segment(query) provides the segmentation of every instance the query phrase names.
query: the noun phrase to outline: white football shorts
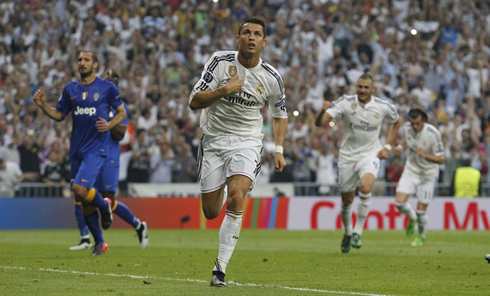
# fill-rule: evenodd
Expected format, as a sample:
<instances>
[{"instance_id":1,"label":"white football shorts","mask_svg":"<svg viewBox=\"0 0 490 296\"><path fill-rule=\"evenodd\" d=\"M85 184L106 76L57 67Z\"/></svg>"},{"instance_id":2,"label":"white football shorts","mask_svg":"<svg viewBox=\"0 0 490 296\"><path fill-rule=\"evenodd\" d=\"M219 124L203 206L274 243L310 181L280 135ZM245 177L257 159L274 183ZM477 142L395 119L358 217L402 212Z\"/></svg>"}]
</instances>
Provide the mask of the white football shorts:
<instances>
[{"instance_id":1,"label":"white football shorts","mask_svg":"<svg viewBox=\"0 0 490 296\"><path fill-rule=\"evenodd\" d=\"M367 173L370 173L377 177L380 166L380 159L376 157L370 157L363 160L357 162L339 163L339 186L341 192L351 192L355 190L359 184L361 177Z\"/></svg>"},{"instance_id":2,"label":"white football shorts","mask_svg":"<svg viewBox=\"0 0 490 296\"><path fill-rule=\"evenodd\" d=\"M263 144L261 138L251 137L244 137L233 135L223 135L215 137L204 135L201 140L198 158L198 164L200 187L202 193L207 193L215 191L224 186L228 178L234 175L242 175L246 176L252 180L251 191L261 168L262 162Z\"/></svg>"},{"instance_id":3,"label":"white football shorts","mask_svg":"<svg viewBox=\"0 0 490 296\"><path fill-rule=\"evenodd\" d=\"M397 185L396 192L404 193L410 195L416 195L420 203L424 204L428 204L432 201L435 187L439 176L421 178L422 177L411 174L406 171L404 171Z\"/></svg>"}]
</instances>

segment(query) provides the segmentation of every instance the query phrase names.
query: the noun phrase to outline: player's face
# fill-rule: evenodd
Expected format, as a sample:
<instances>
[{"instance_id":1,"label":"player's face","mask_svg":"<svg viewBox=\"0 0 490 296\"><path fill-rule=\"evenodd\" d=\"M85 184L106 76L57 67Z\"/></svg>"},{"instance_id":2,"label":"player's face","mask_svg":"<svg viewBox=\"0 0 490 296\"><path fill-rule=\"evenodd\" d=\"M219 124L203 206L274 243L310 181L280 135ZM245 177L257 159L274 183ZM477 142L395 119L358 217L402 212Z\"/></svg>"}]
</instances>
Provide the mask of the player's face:
<instances>
[{"instance_id":1,"label":"player's face","mask_svg":"<svg viewBox=\"0 0 490 296\"><path fill-rule=\"evenodd\" d=\"M82 77L87 77L93 74L94 70L94 66L98 63L94 63L93 60L92 54L89 52L81 52L78 58L78 70Z\"/></svg>"},{"instance_id":2,"label":"player's face","mask_svg":"<svg viewBox=\"0 0 490 296\"><path fill-rule=\"evenodd\" d=\"M357 85L357 93L359 101L363 103L368 102L371 98L374 88L371 80L369 79L359 79Z\"/></svg>"},{"instance_id":3,"label":"player's face","mask_svg":"<svg viewBox=\"0 0 490 296\"><path fill-rule=\"evenodd\" d=\"M418 117L414 119L414 118L409 117L409 120L414 131L417 133L421 131L424 125L424 120L423 122L422 116L418 116Z\"/></svg>"},{"instance_id":4,"label":"player's face","mask_svg":"<svg viewBox=\"0 0 490 296\"><path fill-rule=\"evenodd\" d=\"M244 57L247 58L251 57L255 55L260 54L262 47L266 44L266 40L264 34L262 26L258 24L252 23L245 23L242 27L240 34L241 35L237 35L237 40L239 44L239 50Z\"/></svg>"}]
</instances>

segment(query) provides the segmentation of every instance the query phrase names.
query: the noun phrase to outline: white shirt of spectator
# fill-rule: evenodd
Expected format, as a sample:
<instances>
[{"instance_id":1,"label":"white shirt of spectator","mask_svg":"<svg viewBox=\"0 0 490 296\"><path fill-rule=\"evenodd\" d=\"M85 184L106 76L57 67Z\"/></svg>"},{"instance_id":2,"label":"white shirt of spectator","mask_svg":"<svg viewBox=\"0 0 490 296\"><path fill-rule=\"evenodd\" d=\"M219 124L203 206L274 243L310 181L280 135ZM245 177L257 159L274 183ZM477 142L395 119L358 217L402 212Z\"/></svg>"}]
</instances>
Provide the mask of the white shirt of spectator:
<instances>
[{"instance_id":1,"label":"white shirt of spectator","mask_svg":"<svg viewBox=\"0 0 490 296\"><path fill-rule=\"evenodd\" d=\"M208 90L214 90L225 85L231 77L237 75L243 83L241 92L226 95L201 112L200 126L204 134L214 136L225 134L232 134L240 136L263 137L262 133L263 119L260 111L267 101L274 118L287 118L283 80L276 69L260 59L258 65L249 69L242 66L237 59L238 51L219 51L214 53L205 65L201 77L190 94L190 103L197 92Z\"/></svg>"},{"instance_id":2,"label":"white shirt of spectator","mask_svg":"<svg viewBox=\"0 0 490 296\"><path fill-rule=\"evenodd\" d=\"M444 155L444 148L440 132L431 124L425 123L424 126L420 132L416 133L411 126L410 122L406 122L401 128L403 141L406 143L409 150L409 154L405 166L405 170L413 175L425 178L438 176L439 172L439 165L428 160L418 155L416 151L418 147L422 147L426 153L438 156L440 155Z\"/></svg>"},{"instance_id":3,"label":"white shirt of spectator","mask_svg":"<svg viewBox=\"0 0 490 296\"><path fill-rule=\"evenodd\" d=\"M326 112L333 118L340 116L342 120L343 128L343 133L340 151L340 161L344 163L347 162L356 162L371 157L376 157L378 152L383 148L379 139L383 124L383 120L386 118L392 123L396 122L399 117L396 109L392 104L377 97L373 96L370 101L366 104L360 102L357 95L345 95L334 101L331 107Z\"/></svg>"},{"instance_id":4,"label":"white shirt of spectator","mask_svg":"<svg viewBox=\"0 0 490 296\"><path fill-rule=\"evenodd\" d=\"M0 170L0 191L12 191L15 189L14 186L15 183L22 174L20 167L17 163L10 161L5 161L6 166L6 170Z\"/></svg>"}]
</instances>

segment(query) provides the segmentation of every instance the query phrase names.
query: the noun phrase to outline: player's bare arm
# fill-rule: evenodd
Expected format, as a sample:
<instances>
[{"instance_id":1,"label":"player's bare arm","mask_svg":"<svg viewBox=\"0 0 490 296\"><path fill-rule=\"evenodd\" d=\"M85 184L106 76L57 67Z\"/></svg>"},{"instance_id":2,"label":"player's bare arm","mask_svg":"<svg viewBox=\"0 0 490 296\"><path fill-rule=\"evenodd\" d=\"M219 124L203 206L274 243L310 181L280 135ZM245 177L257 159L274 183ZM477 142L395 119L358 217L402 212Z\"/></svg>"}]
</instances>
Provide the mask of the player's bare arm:
<instances>
[{"instance_id":1,"label":"player's bare arm","mask_svg":"<svg viewBox=\"0 0 490 296\"><path fill-rule=\"evenodd\" d=\"M127 129L127 126L125 125L120 124L110 129L111 136L115 139L115 140L120 141L124 138L125 133Z\"/></svg>"},{"instance_id":2,"label":"player's bare arm","mask_svg":"<svg viewBox=\"0 0 490 296\"><path fill-rule=\"evenodd\" d=\"M445 162L445 156L443 155L439 155L439 156L426 153L422 147L418 147L416 151L418 155L426 159L431 162L439 164L441 164Z\"/></svg>"},{"instance_id":3,"label":"player's bare arm","mask_svg":"<svg viewBox=\"0 0 490 296\"><path fill-rule=\"evenodd\" d=\"M274 139L276 147L282 147L284 142L287 130L287 126L288 122L287 118L274 118L272 127L273 131ZM278 172L282 172L286 165L285 159L284 158L283 153L276 151L274 158L275 170Z\"/></svg>"},{"instance_id":4,"label":"player's bare arm","mask_svg":"<svg viewBox=\"0 0 490 296\"><path fill-rule=\"evenodd\" d=\"M315 121L315 125L318 127L320 127L324 125L324 122L327 122L332 120L332 117L325 111L328 109L332 106L332 103L329 101L324 101L323 104L322 109L317 115Z\"/></svg>"},{"instance_id":5,"label":"player's bare arm","mask_svg":"<svg viewBox=\"0 0 490 296\"><path fill-rule=\"evenodd\" d=\"M389 152L396 139L398 132L399 129L403 121L399 118L391 127L387 138L386 145L378 152L378 156L377 157L381 159L385 159L389 157Z\"/></svg>"},{"instance_id":6,"label":"player's bare arm","mask_svg":"<svg viewBox=\"0 0 490 296\"><path fill-rule=\"evenodd\" d=\"M99 116L99 120L96 123L96 127L99 132L105 132L110 130L121 123L125 120L127 115L126 112L125 108L123 104L122 104L116 109L117 113L112 120L109 121L109 122L104 119L100 117Z\"/></svg>"},{"instance_id":7,"label":"player's bare arm","mask_svg":"<svg viewBox=\"0 0 490 296\"><path fill-rule=\"evenodd\" d=\"M212 105L217 101L226 95L233 93L237 93L240 92L243 86L243 83L236 75L229 80L227 84L223 86L211 91L212 90L201 91L195 94L192 100L189 105L192 110L197 110L206 108Z\"/></svg>"},{"instance_id":8,"label":"player's bare arm","mask_svg":"<svg viewBox=\"0 0 490 296\"><path fill-rule=\"evenodd\" d=\"M40 107L45 114L52 119L59 122L64 120L65 116L59 111L55 108L47 104L45 95L43 91L39 89L34 93L33 100L36 104L36 105Z\"/></svg>"}]
</instances>

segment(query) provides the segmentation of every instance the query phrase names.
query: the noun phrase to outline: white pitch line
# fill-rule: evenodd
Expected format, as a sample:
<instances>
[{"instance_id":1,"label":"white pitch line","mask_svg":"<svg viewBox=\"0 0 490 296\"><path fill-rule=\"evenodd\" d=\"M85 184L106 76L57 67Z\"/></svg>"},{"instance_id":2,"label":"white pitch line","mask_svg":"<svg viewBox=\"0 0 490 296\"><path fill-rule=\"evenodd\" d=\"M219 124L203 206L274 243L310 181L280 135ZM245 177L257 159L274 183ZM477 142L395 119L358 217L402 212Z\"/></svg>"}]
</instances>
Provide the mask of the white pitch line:
<instances>
[{"instance_id":1,"label":"white pitch line","mask_svg":"<svg viewBox=\"0 0 490 296\"><path fill-rule=\"evenodd\" d=\"M201 280L197 279L183 279L163 277L147 276L129 275L109 273L101 273L78 271L71 271L56 269L38 268L37 270L41 271L73 274L77 274L101 276L124 277L138 279L151 279L155 280L176 281L193 282L204 283L208 283L208 281ZM329 294L359 295L364 296L389 296L384 294L376 294L356 292L334 291L306 288L293 287L285 286L265 285L249 283L244 283L244 284L232 281L227 282L234 285L249 287L272 288L279 288L287 290L303 291L308 292L315 292ZM4 266L0 266L0 268L6 269L23 270L36 270L29 268L24 267Z\"/></svg>"}]
</instances>

